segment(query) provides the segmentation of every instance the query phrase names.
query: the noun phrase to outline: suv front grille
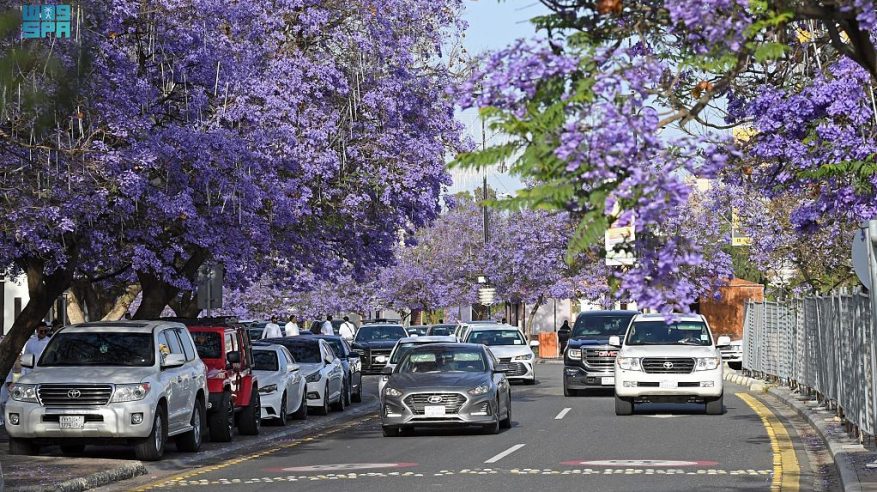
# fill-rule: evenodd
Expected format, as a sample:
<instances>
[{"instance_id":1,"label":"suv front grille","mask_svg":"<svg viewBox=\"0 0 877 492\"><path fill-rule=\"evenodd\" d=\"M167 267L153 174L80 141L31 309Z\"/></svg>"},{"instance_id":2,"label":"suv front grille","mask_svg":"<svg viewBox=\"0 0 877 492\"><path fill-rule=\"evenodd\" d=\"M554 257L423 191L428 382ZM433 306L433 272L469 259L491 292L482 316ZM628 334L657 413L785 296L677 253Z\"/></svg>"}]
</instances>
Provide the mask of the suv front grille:
<instances>
[{"instance_id":1,"label":"suv front grille","mask_svg":"<svg viewBox=\"0 0 877 492\"><path fill-rule=\"evenodd\" d=\"M603 349L585 349L583 355L585 365L589 368L605 372L609 372L614 370L615 355L617 355L617 349L613 350Z\"/></svg>"},{"instance_id":2,"label":"suv front grille","mask_svg":"<svg viewBox=\"0 0 877 492\"><path fill-rule=\"evenodd\" d=\"M388 363L391 351L382 349L377 350L373 349L370 352L370 366L374 368L383 367ZM376 357L384 357L384 361L380 362L376 361Z\"/></svg>"},{"instance_id":3,"label":"suv front grille","mask_svg":"<svg viewBox=\"0 0 877 492\"><path fill-rule=\"evenodd\" d=\"M694 359L690 358L642 358L642 365L644 372L648 373L671 374L687 374L693 371L695 363Z\"/></svg>"},{"instance_id":4,"label":"suv front grille","mask_svg":"<svg viewBox=\"0 0 877 492\"><path fill-rule=\"evenodd\" d=\"M111 385L86 385L54 384L41 384L38 388L38 396L39 400L43 406L62 406L66 407L73 406L79 407L84 406L98 406L105 405L109 402L113 389Z\"/></svg>"},{"instance_id":5,"label":"suv front grille","mask_svg":"<svg viewBox=\"0 0 877 492\"><path fill-rule=\"evenodd\" d=\"M466 401L466 397L461 394L453 393L420 393L411 395L405 398L404 402L412 411L416 415L424 415L425 412L424 407L428 405L444 405L446 414L457 414L459 410ZM442 397L441 402L429 403L429 397Z\"/></svg>"}]
</instances>

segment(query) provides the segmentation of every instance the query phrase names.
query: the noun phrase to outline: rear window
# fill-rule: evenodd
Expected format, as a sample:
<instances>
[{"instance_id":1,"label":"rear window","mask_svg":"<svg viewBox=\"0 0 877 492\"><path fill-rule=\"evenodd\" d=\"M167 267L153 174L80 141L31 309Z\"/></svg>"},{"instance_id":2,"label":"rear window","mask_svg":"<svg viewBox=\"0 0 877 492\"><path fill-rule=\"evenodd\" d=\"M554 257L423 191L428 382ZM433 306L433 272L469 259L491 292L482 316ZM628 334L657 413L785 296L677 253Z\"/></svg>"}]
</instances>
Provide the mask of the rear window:
<instances>
[{"instance_id":1,"label":"rear window","mask_svg":"<svg viewBox=\"0 0 877 492\"><path fill-rule=\"evenodd\" d=\"M193 332L192 335L197 352L202 359L217 359L222 358L222 345L220 335L215 332Z\"/></svg>"},{"instance_id":2,"label":"rear window","mask_svg":"<svg viewBox=\"0 0 877 492\"><path fill-rule=\"evenodd\" d=\"M272 350L257 350L253 351L254 361L254 369L264 371L279 371L279 364L276 352Z\"/></svg>"},{"instance_id":3,"label":"rear window","mask_svg":"<svg viewBox=\"0 0 877 492\"><path fill-rule=\"evenodd\" d=\"M155 362L155 354L153 337L152 333L98 332L62 332L53 336L41 357L38 365L47 367L52 366L152 366Z\"/></svg>"}]
</instances>

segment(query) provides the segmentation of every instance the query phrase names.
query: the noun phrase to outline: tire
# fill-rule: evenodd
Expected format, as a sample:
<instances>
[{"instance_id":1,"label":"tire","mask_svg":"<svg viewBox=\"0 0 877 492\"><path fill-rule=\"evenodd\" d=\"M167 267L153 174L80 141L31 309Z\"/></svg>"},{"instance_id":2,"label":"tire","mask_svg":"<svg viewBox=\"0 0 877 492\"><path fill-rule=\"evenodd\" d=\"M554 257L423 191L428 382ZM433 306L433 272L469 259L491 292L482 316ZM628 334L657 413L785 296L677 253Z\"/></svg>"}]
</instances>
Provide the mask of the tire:
<instances>
[{"instance_id":1,"label":"tire","mask_svg":"<svg viewBox=\"0 0 877 492\"><path fill-rule=\"evenodd\" d=\"M565 397L574 397L579 395L579 391L577 390L569 389L565 384L563 388L563 393Z\"/></svg>"},{"instance_id":2,"label":"tire","mask_svg":"<svg viewBox=\"0 0 877 492\"><path fill-rule=\"evenodd\" d=\"M506 418L500 421L500 427L504 429L510 429L512 426L512 415L511 400L511 396L509 393L509 402L507 406L507 414Z\"/></svg>"},{"instance_id":3,"label":"tire","mask_svg":"<svg viewBox=\"0 0 877 492\"><path fill-rule=\"evenodd\" d=\"M167 441L167 419L165 410L163 406L159 406L156 411L151 432L147 438L143 439L135 445L134 449L136 459L143 461L156 461L160 460L164 453Z\"/></svg>"},{"instance_id":4,"label":"tire","mask_svg":"<svg viewBox=\"0 0 877 492\"><path fill-rule=\"evenodd\" d=\"M190 422L192 426L191 430L176 437L176 446L179 451L188 452L199 452L203 439L203 432L205 420L205 411L203 403L200 399L196 399L195 405L194 405Z\"/></svg>"},{"instance_id":5,"label":"tire","mask_svg":"<svg viewBox=\"0 0 877 492\"><path fill-rule=\"evenodd\" d=\"M729 369L730 368L738 371L742 369L742 361L737 361L735 362L728 362Z\"/></svg>"},{"instance_id":6,"label":"tire","mask_svg":"<svg viewBox=\"0 0 877 492\"><path fill-rule=\"evenodd\" d=\"M500 430L500 426L499 409L497 409L494 421L493 423L483 426L483 433L488 434L498 434Z\"/></svg>"},{"instance_id":7,"label":"tire","mask_svg":"<svg viewBox=\"0 0 877 492\"><path fill-rule=\"evenodd\" d=\"M82 454L85 449L85 444L63 444L59 446L63 454L68 455L75 455Z\"/></svg>"},{"instance_id":8,"label":"tire","mask_svg":"<svg viewBox=\"0 0 877 492\"><path fill-rule=\"evenodd\" d=\"M39 446L28 439L21 439L9 437L9 455L17 455L34 456L39 454L40 448Z\"/></svg>"},{"instance_id":9,"label":"tire","mask_svg":"<svg viewBox=\"0 0 877 492\"><path fill-rule=\"evenodd\" d=\"M243 435L259 435L261 426L261 408L260 399L258 395L258 387L254 384L251 388L251 396L249 404L239 413L238 425L239 433Z\"/></svg>"},{"instance_id":10,"label":"tire","mask_svg":"<svg viewBox=\"0 0 877 492\"><path fill-rule=\"evenodd\" d=\"M633 414L634 408L633 398L625 398L615 395L615 411L616 415L629 415Z\"/></svg>"},{"instance_id":11,"label":"tire","mask_svg":"<svg viewBox=\"0 0 877 492\"><path fill-rule=\"evenodd\" d=\"M351 398L352 402L358 403L362 402L362 381L360 377L360 382L358 387L356 393L353 394Z\"/></svg>"},{"instance_id":12,"label":"tire","mask_svg":"<svg viewBox=\"0 0 877 492\"><path fill-rule=\"evenodd\" d=\"M344 390L345 406L349 408L352 404L352 378L347 381L346 390L345 392Z\"/></svg>"},{"instance_id":13,"label":"tire","mask_svg":"<svg viewBox=\"0 0 877 492\"><path fill-rule=\"evenodd\" d=\"M308 406L307 408L306 388L302 395L302 400L299 407L297 411L292 414L293 419L298 420L303 420L307 419L308 412L307 414Z\"/></svg>"},{"instance_id":14,"label":"tire","mask_svg":"<svg viewBox=\"0 0 877 492\"><path fill-rule=\"evenodd\" d=\"M706 414L711 415L721 415L723 412L723 394L717 398L706 402L705 407Z\"/></svg>"},{"instance_id":15,"label":"tire","mask_svg":"<svg viewBox=\"0 0 877 492\"><path fill-rule=\"evenodd\" d=\"M398 428L394 427L386 426L382 426L382 430L384 438L385 437L396 437L400 435L400 431Z\"/></svg>"},{"instance_id":16,"label":"tire","mask_svg":"<svg viewBox=\"0 0 877 492\"><path fill-rule=\"evenodd\" d=\"M535 385L536 381L535 377L534 375L533 379L527 379L523 380L523 384L528 385Z\"/></svg>"},{"instance_id":17,"label":"tire","mask_svg":"<svg viewBox=\"0 0 877 492\"><path fill-rule=\"evenodd\" d=\"M320 407L315 408L314 412L318 415L322 415L323 416L328 415L329 411L328 394L328 383L324 390L322 404Z\"/></svg>"},{"instance_id":18,"label":"tire","mask_svg":"<svg viewBox=\"0 0 877 492\"><path fill-rule=\"evenodd\" d=\"M224 391L219 404L215 410L208 415L208 425L210 440L214 442L228 442L232 441L234 421L234 409L231 402L231 396L229 391Z\"/></svg>"},{"instance_id":19,"label":"tire","mask_svg":"<svg viewBox=\"0 0 877 492\"><path fill-rule=\"evenodd\" d=\"M347 382L343 380L342 385L341 393L339 396L337 401L332 404L332 410L340 412L344 410L345 406L345 400L348 398L344 395L348 394L349 390L347 386Z\"/></svg>"},{"instance_id":20,"label":"tire","mask_svg":"<svg viewBox=\"0 0 877 492\"><path fill-rule=\"evenodd\" d=\"M286 426L288 423L288 409L287 400L288 396L286 392L284 392L281 398L281 404L278 415L278 419L275 419L275 423L280 426Z\"/></svg>"}]
</instances>

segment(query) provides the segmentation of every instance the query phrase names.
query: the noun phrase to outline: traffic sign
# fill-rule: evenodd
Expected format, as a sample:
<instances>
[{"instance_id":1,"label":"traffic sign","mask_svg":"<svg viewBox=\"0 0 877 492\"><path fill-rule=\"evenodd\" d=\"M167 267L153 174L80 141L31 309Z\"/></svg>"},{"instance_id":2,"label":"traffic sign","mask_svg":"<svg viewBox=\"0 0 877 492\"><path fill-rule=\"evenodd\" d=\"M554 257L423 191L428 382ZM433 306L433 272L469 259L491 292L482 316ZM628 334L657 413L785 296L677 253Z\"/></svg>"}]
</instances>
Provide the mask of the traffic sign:
<instances>
[{"instance_id":1,"label":"traffic sign","mask_svg":"<svg viewBox=\"0 0 877 492\"><path fill-rule=\"evenodd\" d=\"M496 289L491 287L480 287L478 293L479 303L483 305L492 305L495 301L495 297Z\"/></svg>"},{"instance_id":2,"label":"traffic sign","mask_svg":"<svg viewBox=\"0 0 877 492\"><path fill-rule=\"evenodd\" d=\"M864 286L870 290L870 275L869 270L868 243L867 223L864 223L866 228L857 230L854 234L852 245L852 262L855 273L862 284Z\"/></svg>"}]
</instances>

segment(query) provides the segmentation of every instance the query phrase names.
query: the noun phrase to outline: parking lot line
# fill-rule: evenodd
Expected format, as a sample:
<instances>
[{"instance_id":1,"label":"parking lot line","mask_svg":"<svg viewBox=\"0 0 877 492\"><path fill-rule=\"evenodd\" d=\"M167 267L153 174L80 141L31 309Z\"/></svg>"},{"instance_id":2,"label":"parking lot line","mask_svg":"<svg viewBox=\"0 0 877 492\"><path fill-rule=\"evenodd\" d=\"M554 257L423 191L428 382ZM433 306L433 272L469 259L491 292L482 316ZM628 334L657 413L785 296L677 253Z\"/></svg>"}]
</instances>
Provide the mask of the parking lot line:
<instances>
[{"instance_id":1,"label":"parking lot line","mask_svg":"<svg viewBox=\"0 0 877 492\"><path fill-rule=\"evenodd\" d=\"M736 393L737 397L746 402L760 418L770 439L773 455L774 473L770 491L799 491L799 484L800 466L789 434L782 422L758 399L745 393Z\"/></svg>"},{"instance_id":2,"label":"parking lot line","mask_svg":"<svg viewBox=\"0 0 877 492\"><path fill-rule=\"evenodd\" d=\"M484 463L487 464L495 463L525 446L525 444L517 444L504 451L485 461Z\"/></svg>"},{"instance_id":3,"label":"parking lot line","mask_svg":"<svg viewBox=\"0 0 877 492\"><path fill-rule=\"evenodd\" d=\"M560 420L564 418L569 411L571 411L571 408L565 408L557 414L554 419L556 420Z\"/></svg>"}]
</instances>

